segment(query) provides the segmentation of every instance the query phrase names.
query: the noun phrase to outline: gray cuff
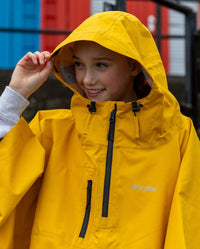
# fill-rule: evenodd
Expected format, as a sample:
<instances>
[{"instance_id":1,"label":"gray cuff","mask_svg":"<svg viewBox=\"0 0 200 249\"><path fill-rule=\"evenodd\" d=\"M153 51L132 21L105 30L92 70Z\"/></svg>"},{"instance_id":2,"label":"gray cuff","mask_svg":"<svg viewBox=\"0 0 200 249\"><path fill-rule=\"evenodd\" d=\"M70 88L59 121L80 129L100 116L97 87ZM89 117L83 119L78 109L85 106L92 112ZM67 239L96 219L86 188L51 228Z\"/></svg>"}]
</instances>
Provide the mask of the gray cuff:
<instances>
[{"instance_id":1,"label":"gray cuff","mask_svg":"<svg viewBox=\"0 0 200 249\"><path fill-rule=\"evenodd\" d=\"M22 113L26 108L29 104L29 101L21 95L9 87L7 86L2 94L0 98L0 115L4 117L3 119L5 120L6 119L11 120L15 122L18 122Z\"/></svg>"}]
</instances>

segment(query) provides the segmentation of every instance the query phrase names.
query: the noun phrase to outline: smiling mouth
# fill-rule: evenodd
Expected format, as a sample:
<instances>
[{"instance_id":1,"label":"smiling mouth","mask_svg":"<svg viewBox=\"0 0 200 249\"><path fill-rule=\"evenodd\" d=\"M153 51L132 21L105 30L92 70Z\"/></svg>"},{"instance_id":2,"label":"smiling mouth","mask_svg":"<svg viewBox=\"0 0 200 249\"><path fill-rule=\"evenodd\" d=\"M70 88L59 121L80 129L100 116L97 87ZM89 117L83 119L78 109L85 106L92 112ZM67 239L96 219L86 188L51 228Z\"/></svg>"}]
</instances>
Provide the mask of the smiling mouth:
<instances>
[{"instance_id":1,"label":"smiling mouth","mask_svg":"<svg viewBox=\"0 0 200 249\"><path fill-rule=\"evenodd\" d=\"M99 95L99 94L105 90L106 89L87 89L87 92L90 97L95 97Z\"/></svg>"}]
</instances>

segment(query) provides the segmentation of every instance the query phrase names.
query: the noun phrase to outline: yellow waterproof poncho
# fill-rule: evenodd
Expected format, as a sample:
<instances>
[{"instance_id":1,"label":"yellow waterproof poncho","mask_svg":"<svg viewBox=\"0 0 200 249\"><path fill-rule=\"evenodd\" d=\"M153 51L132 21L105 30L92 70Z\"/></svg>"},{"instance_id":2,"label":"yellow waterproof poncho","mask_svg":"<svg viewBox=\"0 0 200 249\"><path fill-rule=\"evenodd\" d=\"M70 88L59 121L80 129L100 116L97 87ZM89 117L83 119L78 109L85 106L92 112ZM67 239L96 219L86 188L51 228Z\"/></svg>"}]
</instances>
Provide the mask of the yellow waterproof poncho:
<instances>
[{"instance_id":1,"label":"yellow waterproof poncho","mask_svg":"<svg viewBox=\"0 0 200 249\"><path fill-rule=\"evenodd\" d=\"M200 249L200 144L190 119L183 116L180 112L178 103L168 90L165 74L161 60L153 39L149 32L135 17L130 14L116 11L96 14L84 22L64 41L55 49L55 75L72 89L77 89L73 76L73 66L71 62L70 46L73 42L81 40L93 41L109 49L138 61L142 66L144 75L149 77L148 81L152 86L150 93L136 102L131 103L108 101L94 104L74 90L71 106L70 110L43 111L38 113L29 126L22 118L0 143L0 249L122 249Z\"/></svg>"}]
</instances>

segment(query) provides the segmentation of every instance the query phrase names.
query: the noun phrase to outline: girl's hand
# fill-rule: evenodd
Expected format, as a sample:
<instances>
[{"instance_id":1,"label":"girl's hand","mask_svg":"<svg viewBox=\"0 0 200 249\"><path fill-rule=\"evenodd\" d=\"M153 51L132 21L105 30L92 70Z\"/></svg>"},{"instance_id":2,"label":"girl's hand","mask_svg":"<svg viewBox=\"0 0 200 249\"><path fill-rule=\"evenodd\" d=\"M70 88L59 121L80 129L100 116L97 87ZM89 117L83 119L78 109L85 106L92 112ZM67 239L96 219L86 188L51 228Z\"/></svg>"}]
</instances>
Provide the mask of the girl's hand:
<instances>
[{"instance_id":1,"label":"girl's hand","mask_svg":"<svg viewBox=\"0 0 200 249\"><path fill-rule=\"evenodd\" d=\"M26 98L27 98L41 86L47 79L53 67L54 58L51 58L49 61L50 53L46 51L42 52L37 52L33 53L29 52L18 62L14 71L12 75L9 87L13 89Z\"/></svg>"}]
</instances>

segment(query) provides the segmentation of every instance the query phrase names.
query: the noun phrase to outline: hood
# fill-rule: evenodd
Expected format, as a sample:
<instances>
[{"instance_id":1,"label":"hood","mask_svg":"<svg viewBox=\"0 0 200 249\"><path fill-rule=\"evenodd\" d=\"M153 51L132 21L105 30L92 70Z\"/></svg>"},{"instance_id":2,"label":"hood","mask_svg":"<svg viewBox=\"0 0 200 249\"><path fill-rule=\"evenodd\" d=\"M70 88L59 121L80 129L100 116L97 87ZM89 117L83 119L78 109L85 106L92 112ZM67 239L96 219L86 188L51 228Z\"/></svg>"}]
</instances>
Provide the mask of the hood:
<instances>
[{"instance_id":1,"label":"hood","mask_svg":"<svg viewBox=\"0 0 200 249\"><path fill-rule=\"evenodd\" d=\"M54 73L58 79L70 88L75 93L72 99L71 109L78 109L82 116L86 115L81 106L86 106L91 102L86 98L80 95L81 92L76 82L72 57L72 47L74 42L79 41L93 41L108 49L133 59L140 63L142 69L142 73L147 82L150 86L150 91L145 96L139 98L137 104L142 106L142 112L137 113L137 121L139 133L138 137L143 137L143 142L146 146L147 143L153 144L163 142L168 138L173 136L178 129L179 131L182 121L179 105L177 101L174 97L168 90L166 76L161 58L152 36L148 30L136 17L131 14L119 11L110 11L95 14L87 19L66 38L63 42L58 45L52 54L55 58L54 67ZM97 102L99 108L109 109L113 108L113 101ZM124 110L131 109L130 103L116 103ZM81 124L79 113L77 116L81 128L87 118L84 116Z\"/></svg>"},{"instance_id":2,"label":"hood","mask_svg":"<svg viewBox=\"0 0 200 249\"><path fill-rule=\"evenodd\" d=\"M153 38L147 28L134 16L128 13L117 11L109 11L107 12L97 13L87 19L77 28L62 42L56 47L51 56L56 56L55 61L54 73L59 80L69 87L75 92L78 88L75 77L71 49L73 45L73 42L80 41L93 41L108 49L138 61L141 65L145 76L150 84L153 82L163 89L167 90L167 83L165 73L161 59Z\"/></svg>"}]
</instances>

